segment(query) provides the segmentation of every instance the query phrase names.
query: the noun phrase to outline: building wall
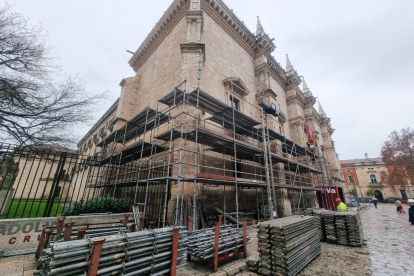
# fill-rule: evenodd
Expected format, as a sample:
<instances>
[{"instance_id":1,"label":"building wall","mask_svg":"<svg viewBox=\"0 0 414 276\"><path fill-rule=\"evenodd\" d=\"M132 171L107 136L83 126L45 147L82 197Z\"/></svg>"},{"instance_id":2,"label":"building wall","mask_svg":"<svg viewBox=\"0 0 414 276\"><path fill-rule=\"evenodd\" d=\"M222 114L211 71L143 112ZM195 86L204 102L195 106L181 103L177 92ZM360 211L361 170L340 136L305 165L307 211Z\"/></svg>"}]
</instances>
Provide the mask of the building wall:
<instances>
[{"instance_id":1,"label":"building wall","mask_svg":"<svg viewBox=\"0 0 414 276\"><path fill-rule=\"evenodd\" d=\"M100 142L105 136L109 134L114 130L113 128L109 129L108 128L110 121L115 119L117 113L118 107L118 99L114 104L100 119L93 127L81 140L77 145L78 149L78 153L81 155L86 155L90 156L97 152L101 151L101 148L96 147L96 144ZM105 126L104 136L100 136L98 132ZM99 139L94 140L94 135L98 133L97 138ZM89 145L89 139L92 139L92 141Z\"/></svg>"},{"instance_id":2,"label":"building wall","mask_svg":"<svg viewBox=\"0 0 414 276\"><path fill-rule=\"evenodd\" d=\"M359 183L357 174L355 168L351 167L348 167L348 165L344 165L342 167L343 176L347 186L359 186ZM352 176L353 179L353 183L350 182L349 177L350 176ZM353 164L348 164L351 166L353 166Z\"/></svg>"},{"instance_id":3,"label":"building wall","mask_svg":"<svg viewBox=\"0 0 414 276\"><path fill-rule=\"evenodd\" d=\"M287 101L286 92L274 78L270 78L270 86L277 96L276 100L279 108L280 108L281 112L287 116L287 120L286 121L283 125L283 133L288 139L292 139L291 129L290 129L288 108ZM280 131L278 130L274 130L279 133Z\"/></svg>"},{"instance_id":4,"label":"building wall","mask_svg":"<svg viewBox=\"0 0 414 276\"><path fill-rule=\"evenodd\" d=\"M245 114L249 115L254 119L260 122L260 115L258 111L256 95L257 89L255 79L255 71L254 58L242 47L220 26L205 12L203 14L204 21L203 36L203 42L205 45L205 61L202 73L202 90L212 95L225 103L229 103L230 95L223 84L223 80L228 77L239 77L246 86L250 93L245 97L245 101L240 101L241 105L240 110ZM253 103L256 107L251 106ZM239 95L235 97L241 98Z\"/></svg>"},{"instance_id":5,"label":"building wall","mask_svg":"<svg viewBox=\"0 0 414 276\"><path fill-rule=\"evenodd\" d=\"M405 191L408 198L413 197L414 195L414 189L412 185L396 186L395 189L383 182L381 178L381 173L388 173L388 167L382 161L378 162L374 162L369 159L359 159L361 160L356 159L354 163L342 163L341 165L345 180L347 185L352 186L349 182L348 177L349 174L353 175L355 183L358 187L358 196L363 197L367 197L367 192L370 190L376 191L380 191L384 198L402 198L401 191ZM370 175L375 175L378 183L372 183ZM374 159L380 159L379 157Z\"/></svg>"},{"instance_id":6,"label":"building wall","mask_svg":"<svg viewBox=\"0 0 414 276\"><path fill-rule=\"evenodd\" d=\"M131 106L128 113L124 115L127 120L133 117L135 114L148 105L154 109L156 108L157 100L174 89L174 86L178 85L182 80L180 79L182 62L180 44L186 42L187 27L186 20L184 16L174 28L139 69L136 74L137 82L137 88L131 88L126 92L134 95L136 105Z\"/></svg>"}]
</instances>

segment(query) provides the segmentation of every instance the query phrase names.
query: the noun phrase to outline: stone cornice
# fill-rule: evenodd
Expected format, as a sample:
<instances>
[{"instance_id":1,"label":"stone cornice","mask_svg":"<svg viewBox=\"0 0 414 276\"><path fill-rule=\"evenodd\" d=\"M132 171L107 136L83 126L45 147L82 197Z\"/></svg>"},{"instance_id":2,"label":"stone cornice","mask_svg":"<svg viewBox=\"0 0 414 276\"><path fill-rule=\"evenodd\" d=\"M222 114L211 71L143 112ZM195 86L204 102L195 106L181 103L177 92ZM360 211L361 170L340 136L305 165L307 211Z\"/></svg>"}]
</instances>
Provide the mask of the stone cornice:
<instances>
[{"instance_id":1,"label":"stone cornice","mask_svg":"<svg viewBox=\"0 0 414 276\"><path fill-rule=\"evenodd\" d=\"M185 15L190 5L190 0L175 0L170 6L147 37L129 61L130 65L136 73L142 65L151 55L155 50Z\"/></svg>"},{"instance_id":2,"label":"stone cornice","mask_svg":"<svg viewBox=\"0 0 414 276\"><path fill-rule=\"evenodd\" d=\"M289 118L289 120L288 120L290 124L298 124L302 125L305 121L305 118L301 116L295 116L297 117Z\"/></svg>"},{"instance_id":3,"label":"stone cornice","mask_svg":"<svg viewBox=\"0 0 414 276\"><path fill-rule=\"evenodd\" d=\"M117 109L119 101L119 97L101 117L94 125L84 136L78 143L77 146L78 147L83 143L96 131L97 131L99 126L104 122L108 120L108 119Z\"/></svg>"},{"instance_id":4,"label":"stone cornice","mask_svg":"<svg viewBox=\"0 0 414 276\"><path fill-rule=\"evenodd\" d=\"M305 117L307 119L312 119L316 120L319 124L321 123L321 119L317 111L312 107L311 108L311 113L306 114Z\"/></svg>"},{"instance_id":5,"label":"stone cornice","mask_svg":"<svg viewBox=\"0 0 414 276\"><path fill-rule=\"evenodd\" d=\"M306 114L305 117L306 120L316 121L316 123L320 125L320 120L315 116L316 115L312 113L310 114Z\"/></svg>"},{"instance_id":6,"label":"stone cornice","mask_svg":"<svg viewBox=\"0 0 414 276\"><path fill-rule=\"evenodd\" d=\"M287 84L287 76L285 71L280 65L271 55L267 56L267 65L270 70L271 71L273 76L279 84L280 85L285 89Z\"/></svg>"},{"instance_id":7,"label":"stone cornice","mask_svg":"<svg viewBox=\"0 0 414 276\"><path fill-rule=\"evenodd\" d=\"M256 41L255 37L248 29L235 15L221 0L202 0L202 9L211 17L237 42L253 57L255 56Z\"/></svg>"},{"instance_id":8,"label":"stone cornice","mask_svg":"<svg viewBox=\"0 0 414 276\"><path fill-rule=\"evenodd\" d=\"M314 107L312 107L312 112L315 117L320 123L322 120L322 119L320 115Z\"/></svg>"},{"instance_id":9,"label":"stone cornice","mask_svg":"<svg viewBox=\"0 0 414 276\"><path fill-rule=\"evenodd\" d=\"M263 92L259 93L256 94L256 97L259 98L263 96L265 96L265 97L270 95L270 96L275 98L276 100L277 96L277 95L274 90L270 89L271 88L266 88Z\"/></svg>"},{"instance_id":10,"label":"stone cornice","mask_svg":"<svg viewBox=\"0 0 414 276\"><path fill-rule=\"evenodd\" d=\"M288 104L295 103L297 103L303 108L305 104L305 98L302 92L296 87L297 88L289 91L293 91L293 93L291 95L287 96L286 100Z\"/></svg>"},{"instance_id":11,"label":"stone cornice","mask_svg":"<svg viewBox=\"0 0 414 276\"><path fill-rule=\"evenodd\" d=\"M262 54L269 54L273 52L276 48L276 46L273 42L273 39L272 39L266 34L256 40L256 56L258 56Z\"/></svg>"},{"instance_id":12,"label":"stone cornice","mask_svg":"<svg viewBox=\"0 0 414 276\"><path fill-rule=\"evenodd\" d=\"M202 51L204 54L205 48L205 44L203 43L199 43L189 42L191 43L186 43L180 44L181 52L184 53L196 53L200 51Z\"/></svg>"},{"instance_id":13,"label":"stone cornice","mask_svg":"<svg viewBox=\"0 0 414 276\"><path fill-rule=\"evenodd\" d=\"M286 88L286 84L285 79L286 76L283 71L276 70L279 69L273 65L268 59L267 63L264 63L256 67L255 74L256 72L256 76L263 71L267 72L271 73L270 74L280 86L284 89Z\"/></svg>"}]
</instances>

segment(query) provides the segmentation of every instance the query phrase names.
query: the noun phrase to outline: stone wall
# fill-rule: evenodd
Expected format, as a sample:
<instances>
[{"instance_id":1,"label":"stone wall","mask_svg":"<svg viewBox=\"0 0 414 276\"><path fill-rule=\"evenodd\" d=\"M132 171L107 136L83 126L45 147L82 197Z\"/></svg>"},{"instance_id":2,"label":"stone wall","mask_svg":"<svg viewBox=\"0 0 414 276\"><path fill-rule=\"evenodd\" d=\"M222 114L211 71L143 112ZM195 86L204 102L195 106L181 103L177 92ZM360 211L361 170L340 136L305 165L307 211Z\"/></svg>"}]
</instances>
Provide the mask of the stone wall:
<instances>
[{"instance_id":1,"label":"stone wall","mask_svg":"<svg viewBox=\"0 0 414 276\"><path fill-rule=\"evenodd\" d=\"M255 73L254 58L242 47L220 26L206 13L204 13L204 26L203 41L205 44L205 61L202 73L203 77L202 89L225 103L229 103L230 95L226 89L223 80L229 77L236 77L241 79L249 91L248 95L244 96L244 101L240 101L241 106L240 109L243 113L249 115L254 119L260 122L260 113L258 112L256 95L257 89L255 81ZM257 105L254 107L246 102ZM236 94L235 98L242 98Z\"/></svg>"}]
</instances>

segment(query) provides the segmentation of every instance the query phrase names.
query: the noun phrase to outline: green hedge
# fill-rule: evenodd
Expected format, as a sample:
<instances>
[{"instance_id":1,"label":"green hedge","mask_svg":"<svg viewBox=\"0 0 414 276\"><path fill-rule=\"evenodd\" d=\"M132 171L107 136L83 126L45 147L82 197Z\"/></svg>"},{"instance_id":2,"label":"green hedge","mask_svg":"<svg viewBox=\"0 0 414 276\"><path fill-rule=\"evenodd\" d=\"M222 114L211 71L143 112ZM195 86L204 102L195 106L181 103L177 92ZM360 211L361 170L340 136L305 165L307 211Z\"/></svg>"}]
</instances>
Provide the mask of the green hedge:
<instances>
[{"instance_id":1,"label":"green hedge","mask_svg":"<svg viewBox=\"0 0 414 276\"><path fill-rule=\"evenodd\" d=\"M107 213L105 212L117 213L130 212L130 199L114 198L108 196L103 197L99 197L86 200L82 200L73 203L68 207L64 209L62 215L67 216L75 216L80 214L97 213Z\"/></svg>"}]
</instances>

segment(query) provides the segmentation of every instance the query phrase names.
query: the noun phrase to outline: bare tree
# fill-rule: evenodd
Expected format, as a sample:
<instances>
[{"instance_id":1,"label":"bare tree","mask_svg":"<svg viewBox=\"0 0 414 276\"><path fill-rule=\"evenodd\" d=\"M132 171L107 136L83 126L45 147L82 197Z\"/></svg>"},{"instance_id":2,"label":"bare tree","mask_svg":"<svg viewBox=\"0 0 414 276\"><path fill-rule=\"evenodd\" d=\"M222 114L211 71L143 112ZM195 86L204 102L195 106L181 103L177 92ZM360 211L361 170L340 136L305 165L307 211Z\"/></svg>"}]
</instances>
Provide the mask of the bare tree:
<instances>
[{"instance_id":1,"label":"bare tree","mask_svg":"<svg viewBox=\"0 0 414 276\"><path fill-rule=\"evenodd\" d=\"M38 143L64 143L73 142L73 137L68 130L78 123L85 123L91 119L93 107L103 94L91 96L86 93L83 81L76 77L64 76L54 62L50 47L46 46L47 36L41 26L33 26L21 14L10 12L10 6L0 9L0 137L3 141L8 139L23 145Z\"/></svg>"}]
</instances>

